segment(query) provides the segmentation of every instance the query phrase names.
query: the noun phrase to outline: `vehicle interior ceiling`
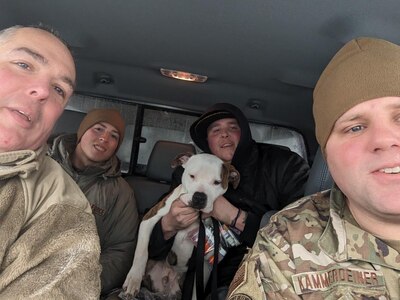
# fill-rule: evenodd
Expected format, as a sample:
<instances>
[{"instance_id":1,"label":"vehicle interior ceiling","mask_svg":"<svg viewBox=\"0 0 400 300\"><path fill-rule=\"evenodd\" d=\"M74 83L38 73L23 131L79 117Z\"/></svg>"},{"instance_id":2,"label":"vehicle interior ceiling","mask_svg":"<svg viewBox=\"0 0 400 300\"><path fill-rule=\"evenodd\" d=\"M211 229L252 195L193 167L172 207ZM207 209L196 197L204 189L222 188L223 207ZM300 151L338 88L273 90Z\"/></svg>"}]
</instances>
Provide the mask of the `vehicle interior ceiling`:
<instances>
[{"instance_id":1,"label":"vehicle interior ceiling","mask_svg":"<svg viewBox=\"0 0 400 300\"><path fill-rule=\"evenodd\" d=\"M308 148L309 162L317 150L312 113L312 95L313 89L323 69L336 51L352 38L363 36L380 37L396 43L400 42L399 20L400 2L395 0L377 1L353 0L320 1L222 0L185 1L81 0L58 1L50 0L27 1L23 0L0 0L0 29L17 24L27 25L41 23L53 26L71 46L77 62L77 94L98 96L129 102L139 103L197 113L201 113L209 106L217 102L230 102L241 108L249 119L256 122L281 125L293 128L302 134ZM207 82L201 83L175 80L161 75L160 68L185 71L207 76Z\"/></svg>"}]
</instances>

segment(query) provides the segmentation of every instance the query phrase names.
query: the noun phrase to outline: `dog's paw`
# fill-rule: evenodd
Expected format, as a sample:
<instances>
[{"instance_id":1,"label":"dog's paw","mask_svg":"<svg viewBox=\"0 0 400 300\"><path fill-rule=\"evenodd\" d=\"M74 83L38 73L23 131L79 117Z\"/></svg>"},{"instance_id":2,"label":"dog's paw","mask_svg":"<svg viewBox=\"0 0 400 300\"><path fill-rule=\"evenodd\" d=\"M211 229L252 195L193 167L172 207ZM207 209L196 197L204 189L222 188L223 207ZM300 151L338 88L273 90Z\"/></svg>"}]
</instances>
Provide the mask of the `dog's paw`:
<instances>
[{"instance_id":1,"label":"dog's paw","mask_svg":"<svg viewBox=\"0 0 400 300\"><path fill-rule=\"evenodd\" d=\"M141 284L141 278L135 278L134 276L130 276L128 275L123 285L123 290L126 298L124 299L133 299L133 297L137 295L139 292Z\"/></svg>"},{"instance_id":2,"label":"dog's paw","mask_svg":"<svg viewBox=\"0 0 400 300\"><path fill-rule=\"evenodd\" d=\"M119 295L117 296L121 299L126 300L132 300L136 299L135 296L139 293L136 293L136 295L131 294L125 291L121 291Z\"/></svg>"},{"instance_id":3,"label":"dog's paw","mask_svg":"<svg viewBox=\"0 0 400 300\"><path fill-rule=\"evenodd\" d=\"M126 294L125 291L121 291L118 296L118 298L125 300L133 300L134 298L134 296L129 294Z\"/></svg>"}]
</instances>

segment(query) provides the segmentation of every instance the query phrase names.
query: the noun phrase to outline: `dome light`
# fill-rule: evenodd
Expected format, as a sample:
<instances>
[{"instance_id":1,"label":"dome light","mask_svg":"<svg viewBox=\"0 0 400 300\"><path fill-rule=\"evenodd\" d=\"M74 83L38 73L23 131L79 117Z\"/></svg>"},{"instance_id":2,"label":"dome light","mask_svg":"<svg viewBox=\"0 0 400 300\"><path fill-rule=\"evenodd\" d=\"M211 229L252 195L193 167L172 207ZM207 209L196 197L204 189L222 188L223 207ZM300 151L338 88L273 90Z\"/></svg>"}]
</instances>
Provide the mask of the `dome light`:
<instances>
[{"instance_id":1,"label":"dome light","mask_svg":"<svg viewBox=\"0 0 400 300\"><path fill-rule=\"evenodd\" d=\"M207 76L191 73L182 71L167 69L161 68L160 70L161 74L167 77L168 77L180 80L189 81L193 82L204 83L208 78Z\"/></svg>"}]
</instances>

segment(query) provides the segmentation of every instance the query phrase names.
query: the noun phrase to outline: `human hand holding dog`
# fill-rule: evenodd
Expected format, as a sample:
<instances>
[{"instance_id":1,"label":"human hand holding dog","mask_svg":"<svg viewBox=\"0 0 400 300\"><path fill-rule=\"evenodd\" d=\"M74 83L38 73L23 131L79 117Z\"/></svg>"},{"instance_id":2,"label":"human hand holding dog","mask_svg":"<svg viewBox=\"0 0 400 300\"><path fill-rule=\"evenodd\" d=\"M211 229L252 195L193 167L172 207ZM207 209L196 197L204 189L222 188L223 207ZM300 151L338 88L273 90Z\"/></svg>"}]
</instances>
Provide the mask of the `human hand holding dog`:
<instances>
[{"instance_id":1,"label":"human hand holding dog","mask_svg":"<svg viewBox=\"0 0 400 300\"><path fill-rule=\"evenodd\" d=\"M190 207L185 204L182 200L178 199L172 203L171 207L169 211L161 220L161 224L165 240L167 240L174 236L178 231L188 227L197 220L199 215L199 211Z\"/></svg>"},{"instance_id":2,"label":"human hand holding dog","mask_svg":"<svg viewBox=\"0 0 400 300\"><path fill-rule=\"evenodd\" d=\"M219 196L215 201L213 205L213 209L211 213L205 214L203 212L202 218L204 219L210 216L228 225L230 225L236 217L238 213L238 208L233 205L223 196ZM245 225L244 220L245 222L245 212L240 210L240 214L237 219L235 226L238 230L243 231Z\"/></svg>"}]
</instances>

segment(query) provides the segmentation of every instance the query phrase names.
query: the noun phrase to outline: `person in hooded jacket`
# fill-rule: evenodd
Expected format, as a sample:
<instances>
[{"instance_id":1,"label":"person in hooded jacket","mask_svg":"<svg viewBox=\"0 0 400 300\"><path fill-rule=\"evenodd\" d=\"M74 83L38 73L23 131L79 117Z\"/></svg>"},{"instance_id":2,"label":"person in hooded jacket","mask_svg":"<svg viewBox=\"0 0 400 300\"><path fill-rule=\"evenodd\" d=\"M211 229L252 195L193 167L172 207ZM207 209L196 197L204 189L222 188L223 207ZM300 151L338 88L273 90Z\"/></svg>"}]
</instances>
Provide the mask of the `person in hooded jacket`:
<instances>
[{"instance_id":1,"label":"person in hooded jacket","mask_svg":"<svg viewBox=\"0 0 400 300\"><path fill-rule=\"evenodd\" d=\"M193 123L190 129L191 138L200 149L207 153L214 154L226 162L230 162L240 173L240 183L236 190L231 185L225 194L216 200L211 216L224 223L236 229L239 233L238 237L241 244L235 247L229 248L224 258L218 265L218 281L217 286L224 288L229 285L248 247L252 247L263 216L267 211L279 210L303 196L304 188L309 172L309 164L297 154L285 147L269 144L260 144L255 142L252 137L248 121L240 109L230 103L218 103L209 108L198 120ZM173 203L169 213L160 220L153 230L149 246L149 257L156 260L165 258L172 246L176 232L192 224L199 217L199 212L178 200ZM180 184L183 168L181 167L174 170L171 190ZM206 291L210 290L210 281L208 287Z\"/></svg>"},{"instance_id":2,"label":"person in hooded jacket","mask_svg":"<svg viewBox=\"0 0 400 300\"><path fill-rule=\"evenodd\" d=\"M82 121L78 130L77 134L65 134L55 137L48 152L77 183L89 201L95 218L101 246L100 262L102 266L101 280L102 288L101 297L105 297L116 289L121 287L131 265L137 240L137 231L139 219L133 191L125 180L121 177L119 160L116 153L124 138L125 123L120 113L114 109L96 109L89 112Z\"/></svg>"}]
</instances>

